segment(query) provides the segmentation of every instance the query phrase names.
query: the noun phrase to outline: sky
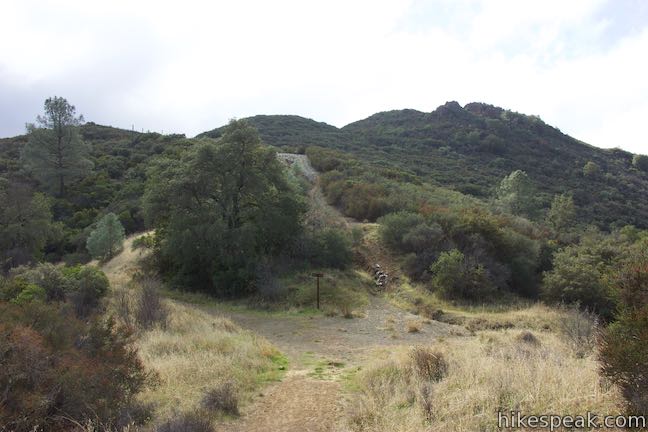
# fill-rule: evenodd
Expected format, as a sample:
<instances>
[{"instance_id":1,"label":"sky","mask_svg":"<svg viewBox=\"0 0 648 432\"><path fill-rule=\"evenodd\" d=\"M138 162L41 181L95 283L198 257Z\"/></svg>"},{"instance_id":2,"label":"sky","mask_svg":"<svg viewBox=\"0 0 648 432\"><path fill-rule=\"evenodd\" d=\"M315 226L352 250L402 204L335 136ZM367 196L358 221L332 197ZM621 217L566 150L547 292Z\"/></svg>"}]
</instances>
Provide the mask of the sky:
<instances>
[{"instance_id":1,"label":"sky","mask_svg":"<svg viewBox=\"0 0 648 432\"><path fill-rule=\"evenodd\" d=\"M340 127L381 111L410 108L428 112L448 101L488 103L522 113L536 115L571 136L600 147L619 147L639 154L648 152L648 0L437 0L431 1L409 0L232 0L228 1L102 0L1 0L0 13L0 138L24 133L26 124L42 113L45 98L56 95L65 97L88 121L130 129L193 135L225 124L229 119L261 114L296 114Z\"/></svg>"}]
</instances>

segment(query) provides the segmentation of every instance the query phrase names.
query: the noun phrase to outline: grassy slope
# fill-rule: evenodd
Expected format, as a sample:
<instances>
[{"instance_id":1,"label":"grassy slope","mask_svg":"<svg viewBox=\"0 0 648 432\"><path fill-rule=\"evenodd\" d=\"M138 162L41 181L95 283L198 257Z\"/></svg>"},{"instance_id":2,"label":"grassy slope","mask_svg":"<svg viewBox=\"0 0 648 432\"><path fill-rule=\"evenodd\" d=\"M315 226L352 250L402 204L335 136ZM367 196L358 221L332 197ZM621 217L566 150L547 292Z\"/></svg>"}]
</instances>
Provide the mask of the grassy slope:
<instances>
[{"instance_id":1,"label":"grassy slope","mask_svg":"<svg viewBox=\"0 0 648 432\"><path fill-rule=\"evenodd\" d=\"M157 372L160 379L158 385L147 390L141 396L141 400L155 405L155 420L163 420L177 413L192 412L199 409L201 400L205 392L226 381L233 381L238 389L240 402L244 405L249 402L251 395L267 382L279 379L285 368L285 359L278 350L267 341L251 332L242 329L224 317L203 311L200 307L172 299L166 299L165 303L169 309L169 321L167 327L138 332L136 344L146 367ZM138 286L130 281L134 273L138 271L139 252L131 249L134 236L126 240L123 252L107 263L103 267L111 282L110 306L109 313L116 313L122 294L135 303Z\"/></svg>"}]
</instances>

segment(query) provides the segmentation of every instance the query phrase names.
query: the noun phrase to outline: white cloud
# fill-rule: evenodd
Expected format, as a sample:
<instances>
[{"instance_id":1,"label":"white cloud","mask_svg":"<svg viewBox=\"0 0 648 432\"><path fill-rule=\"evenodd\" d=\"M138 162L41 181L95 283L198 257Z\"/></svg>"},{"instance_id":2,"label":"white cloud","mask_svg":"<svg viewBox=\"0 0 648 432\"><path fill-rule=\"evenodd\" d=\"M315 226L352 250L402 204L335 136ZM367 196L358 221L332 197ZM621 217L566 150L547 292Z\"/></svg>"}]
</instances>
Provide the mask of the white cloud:
<instances>
[{"instance_id":1,"label":"white cloud","mask_svg":"<svg viewBox=\"0 0 648 432\"><path fill-rule=\"evenodd\" d=\"M583 140L599 146L618 146L648 154L648 141L642 136L641 121L648 113L647 64L643 53L648 52L647 27L637 26L637 14L648 17L634 2L570 1L521 2L512 0L362 1L196 1L22 1L3 3L4 24L0 29L0 88L11 88L11 98L0 98L0 112L12 111L12 115L0 120L0 136L18 133L23 123L16 124L15 101L22 94L27 101L42 100L53 94L63 94L93 121L126 127L185 132L190 135L223 124L230 118L265 113L299 114L340 126L378 111L408 107L428 111L448 100L487 102L542 117L546 121ZM32 120L41 107L21 104L24 121ZM621 20L633 21L626 31ZM608 16L609 7L615 7L613 16Z\"/></svg>"}]
</instances>

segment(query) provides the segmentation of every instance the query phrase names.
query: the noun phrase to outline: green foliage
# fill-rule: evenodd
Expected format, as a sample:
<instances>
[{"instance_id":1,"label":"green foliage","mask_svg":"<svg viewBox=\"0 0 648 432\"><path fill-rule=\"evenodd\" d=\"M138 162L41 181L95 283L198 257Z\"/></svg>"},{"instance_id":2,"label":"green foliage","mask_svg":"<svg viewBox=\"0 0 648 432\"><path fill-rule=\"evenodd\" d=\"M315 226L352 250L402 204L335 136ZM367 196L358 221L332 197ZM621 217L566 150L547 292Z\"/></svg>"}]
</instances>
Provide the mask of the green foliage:
<instances>
[{"instance_id":1,"label":"green foliage","mask_svg":"<svg viewBox=\"0 0 648 432\"><path fill-rule=\"evenodd\" d=\"M32 194L28 187L22 184L11 184L0 180L0 202L4 203L0 209L0 269L5 271L12 267L26 264L42 256L42 252L48 240L54 238L58 228L52 224L49 200L42 194Z\"/></svg>"},{"instance_id":2,"label":"green foliage","mask_svg":"<svg viewBox=\"0 0 648 432\"><path fill-rule=\"evenodd\" d=\"M631 414L648 414L648 395L646 391L648 384L648 256L645 249L648 245L644 242L636 247L622 266L614 281L620 292L621 305L619 314L616 321L602 331L601 343L599 356L602 364L602 372L613 382L619 386L627 403L627 411Z\"/></svg>"},{"instance_id":3,"label":"green foliage","mask_svg":"<svg viewBox=\"0 0 648 432\"><path fill-rule=\"evenodd\" d=\"M551 206L547 214L547 222L558 232L562 231L570 227L575 221L576 212L572 194L562 194L554 196Z\"/></svg>"},{"instance_id":4,"label":"green foliage","mask_svg":"<svg viewBox=\"0 0 648 432\"><path fill-rule=\"evenodd\" d=\"M12 303L19 305L24 305L28 303L35 302L45 302L47 295L45 290L41 287L34 284L27 284L13 300L12 298Z\"/></svg>"},{"instance_id":5,"label":"green foliage","mask_svg":"<svg viewBox=\"0 0 648 432\"><path fill-rule=\"evenodd\" d=\"M528 215L532 214L534 210L533 205L533 186L526 172L520 170L516 170L502 180L496 192L496 204L505 211L515 215Z\"/></svg>"},{"instance_id":6,"label":"green foliage","mask_svg":"<svg viewBox=\"0 0 648 432\"><path fill-rule=\"evenodd\" d=\"M45 114L37 119L38 127L32 125L28 126L29 134L29 140L22 153L22 159L25 166L43 185L54 187L60 197L65 195L67 184L84 176L92 169L92 163L86 156L88 151L79 134L78 127L83 121L83 117L76 117L75 107L69 104L65 98L55 97L46 99L44 106Z\"/></svg>"},{"instance_id":7,"label":"green foliage","mask_svg":"<svg viewBox=\"0 0 648 432\"><path fill-rule=\"evenodd\" d=\"M454 249L447 252L442 252L436 262L432 265L430 270L433 275L432 281L438 292L444 297L450 299L486 300L494 293L494 288L488 279L487 272L483 266L468 259L458 249Z\"/></svg>"},{"instance_id":8,"label":"green foliage","mask_svg":"<svg viewBox=\"0 0 648 432\"><path fill-rule=\"evenodd\" d=\"M615 296L610 283L610 276L616 268L623 253L623 246L618 239L595 233L590 233L582 238L579 244L568 246L554 254L553 269L544 274L542 293L544 300L555 303L578 304L582 307L594 311L606 319L610 319L613 315L615 308Z\"/></svg>"},{"instance_id":9,"label":"green foliage","mask_svg":"<svg viewBox=\"0 0 648 432\"><path fill-rule=\"evenodd\" d=\"M48 263L42 263L30 268L18 268L13 271L14 278L18 278L40 287L45 291L46 295L45 300L48 302L65 300L66 293L71 285L59 267Z\"/></svg>"},{"instance_id":10,"label":"green foliage","mask_svg":"<svg viewBox=\"0 0 648 432\"><path fill-rule=\"evenodd\" d=\"M107 292L109 287L109 282L105 274L99 268L92 266L85 266L75 268L67 273L69 280L69 284L67 297L73 306L76 314L80 317L88 316L98 305Z\"/></svg>"},{"instance_id":11,"label":"green foliage","mask_svg":"<svg viewBox=\"0 0 648 432\"><path fill-rule=\"evenodd\" d=\"M113 213L108 213L99 221L95 230L93 230L87 240L87 249L94 258L101 259L111 259L122 247L125 236L125 231L117 216Z\"/></svg>"},{"instance_id":12,"label":"green foliage","mask_svg":"<svg viewBox=\"0 0 648 432\"><path fill-rule=\"evenodd\" d=\"M265 143L293 152L303 143L310 147L305 150L316 169L326 172L333 170L343 173L354 163L364 167L363 178L389 171L405 174L410 179L401 181L439 185L481 198L492 195L492 187L515 170L526 171L536 190L533 206L547 208L556 194L572 191L577 212L576 224L594 224L603 229L630 224L643 228L648 228L648 202L644 197L648 179L640 171L628 169L634 155L617 149L599 149L585 144L564 134L533 116L529 116L481 103L471 103L462 107L455 102L450 102L429 113L410 110L382 112L339 129L310 120L283 116L259 116L248 119L259 131ZM590 160L610 173L605 182L584 180L581 169ZM382 214L405 209L390 203L391 188L386 188L388 209ZM312 146L327 147L316 152Z\"/></svg>"},{"instance_id":13,"label":"green foliage","mask_svg":"<svg viewBox=\"0 0 648 432\"><path fill-rule=\"evenodd\" d=\"M40 264L32 268L22 267L14 269L9 277L0 283L0 300L23 304L34 301L53 302L62 302L66 301L72 306L73 310L78 317L86 317L96 310L109 288L109 282L106 276L99 268L91 266L84 266L64 267L62 270L50 264Z\"/></svg>"},{"instance_id":14,"label":"green foliage","mask_svg":"<svg viewBox=\"0 0 648 432\"><path fill-rule=\"evenodd\" d=\"M313 256L311 262L314 265L320 267L329 267L343 269L349 267L352 262L353 256L351 247L351 243L346 233L340 230L332 228L328 228L314 233L312 241Z\"/></svg>"},{"instance_id":15,"label":"green foliage","mask_svg":"<svg viewBox=\"0 0 648 432\"><path fill-rule=\"evenodd\" d=\"M380 227L380 235L384 243L391 248L403 252L410 252L409 243L405 241L405 237L409 235L412 231L425 224L425 220L423 216L419 214L406 211L399 211L401 212L391 213L379 219Z\"/></svg>"},{"instance_id":16,"label":"green foliage","mask_svg":"<svg viewBox=\"0 0 648 432\"><path fill-rule=\"evenodd\" d=\"M642 171L647 172L648 172L648 156L638 154L633 156L632 163L634 167Z\"/></svg>"},{"instance_id":17,"label":"green foliage","mask_svg":"<svg viewBox=\"0 0 648 432\"><path fill-rule=\"evenodd\" d=\"M126 333L114 327L111 321L105 322L93 321L87 324L70 315L63 307L35 302L27 302L20 305L0 302L0 350L2 354L2 366L0 370L0 386L8 397L4 397L0 406L0 423L6 429L18 432L34 430L35 424L41 430L67 430L91 420L119 430L126 425L119 422L120 415L135 401L135 396L151 379L144 369Z\"/></svg>"},{"instance_id":18,"label":"green foliage","mask_svg":"<svg viewBox=\"0 0 648 432\"><path fill-rule=\"evenodd\" d=\"M262 256L278 255L300 232L300 221L304 208L289 184L273 151L262 146L255 130L243 121L233 121L218 143L207 139L184 151L179 160L162 158L150 172L145 199L146 214L151 224L156 227L160 245L159 254L161 261L169 264L171 272L182 285L205 290L220 295L243 295L253 288L256 265Z\"/></svg>"},{"instance_id":19,"label":"green foliage","mask_svg":"<svg viewBox=\"0 0 648 432\"><path fill-rule=\"evenodd\" d=\"M131 245L133 250L142 248L147 249L154 249L156 242L155 236L152 234L147 234L136 238Z\"/></svg>"},{"instance_id":20,"label":"green foliage","mask_svg":"<svg viewBox=\"0 0 648 432\"><path fill-rule=\"evenodd\" d=\"M601 170L600 166L596 163L592 161L588 161L583 167L583 175L587 178L596 179L600 177L601 175Z\"/></svg>"}]
</instances>

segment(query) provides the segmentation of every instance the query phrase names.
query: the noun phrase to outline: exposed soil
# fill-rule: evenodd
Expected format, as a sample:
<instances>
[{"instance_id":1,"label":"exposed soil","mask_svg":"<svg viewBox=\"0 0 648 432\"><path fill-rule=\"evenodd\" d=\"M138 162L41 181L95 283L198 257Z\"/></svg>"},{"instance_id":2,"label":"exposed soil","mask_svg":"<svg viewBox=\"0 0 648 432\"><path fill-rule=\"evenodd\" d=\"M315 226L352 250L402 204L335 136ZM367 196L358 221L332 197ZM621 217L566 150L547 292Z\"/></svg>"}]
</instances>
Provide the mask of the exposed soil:
<instances>
[{"instance_id":1,"label":"exposed soil","mask_svg":"<svg viewBox=\"0 0 648 432\"><path fill-rule=\"evenodd\" d=\"M428 344L438 337L464 332L462 328L434 321L425 320L395 307L379 296L371 296L366 308L353 318L319 316L295 316L291 315L225 311L217 307L203 307L208 312L226 316L241 326L266 338L283 352L289 360L288 370L282 381L270 385L250 404L244 407L240 418L220 424L218 430L235 432L258 431L287 432L324 432L338 429L345 401L352 397L343 387L344 380L365 365L377 351L400 345ZM317 174L304 155L281 154L281 158L298 164L313 185L310 195L313 217L326 218L326 224L336 221L339 226L362 225L357 222L343 217L338 210L328 205L321 191ZM126 287L136 269L141 252L131 250L132 243L136 236L126 239L123 252L102 266L114 288Z\"/></svg>"},{"instance_id":2,"label":"exposed soil","mask_svg":"<svg viewBox=\"0 0 648 432\"><path fill-rule=\"evenodd\" d=\"M395 307L379 296L371 296L368 304L358 317L350 319L341 317L272 315L254 313L213 311L227 316L242 327L261 335L278 347L289 359L288 372L282 381L272 385L250 405L244 409L240 419L220 425L222 430L235 432L256 431L290 432L329 431L338 429L345 400L352 396L345 391L343 385L344 379L367 363L378 350L400 345L428 344L438 337L463 332L460 328L439 322L426 320ZM311 205L311 222L314 217L327 226L335 225L346 228L363 225L346 217L328 204L319 186L319 178L305 155L279 154L280 159L298 165L313 186L309 194Z\"/></svg>"}]
</instances>

